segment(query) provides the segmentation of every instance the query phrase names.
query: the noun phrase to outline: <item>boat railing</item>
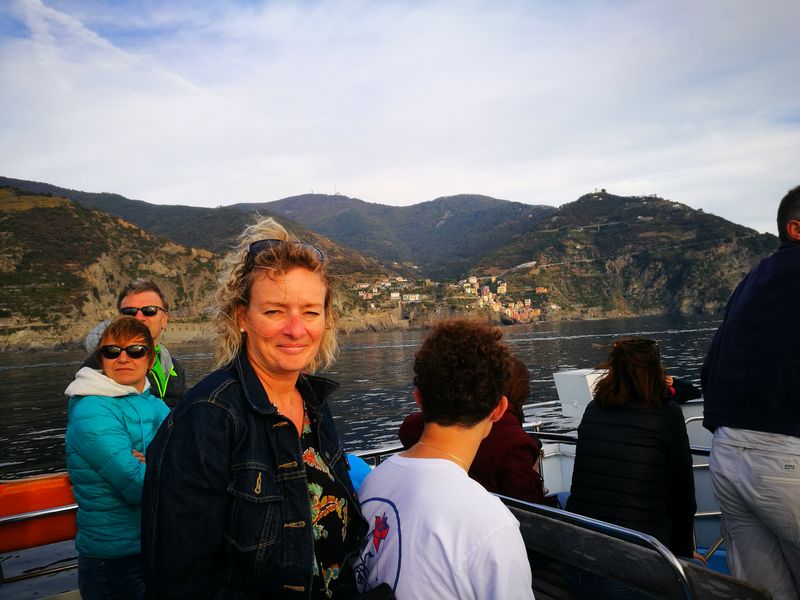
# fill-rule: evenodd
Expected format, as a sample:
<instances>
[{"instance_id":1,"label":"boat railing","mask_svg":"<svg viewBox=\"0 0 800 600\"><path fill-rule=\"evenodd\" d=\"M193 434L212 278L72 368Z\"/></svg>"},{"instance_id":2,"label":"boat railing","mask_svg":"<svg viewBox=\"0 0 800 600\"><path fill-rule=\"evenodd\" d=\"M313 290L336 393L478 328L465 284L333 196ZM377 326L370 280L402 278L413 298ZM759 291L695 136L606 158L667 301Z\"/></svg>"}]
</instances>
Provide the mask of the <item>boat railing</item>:
<instances>
[{"instance_id":1,"label":"boat railing","mask_svg":"<svg viewBox=\"0 0 800 600\"><path fill-rule=\"evenodd\" d=\"M380 448L369 450L354 451L353 454L363 459L374 467L390 456L402 451L405 448L400 444L393 444L395 445L385 446Z\"/></svg>"},{"instance_id":2,"label":"boat railing","mask_svg":"<svg viewBox=\"0 0 800 600\"><path fill-rule=\"evenodd\" d=\"M34 548L38 548L74 539L76 531L76 513L78 509L67 474L61 472L12 480L0 480L0 554L6 555ZM34 568L8 576L5 561L0 561L0 585L75 569L77 565L76 556L70 552L68 556L62 553L58 559L44 566Z\"/></svg>"},{"instance_id":3,"label":"boat railing","mask_svg":"<svg viewBox=\"0 0 800 600\"><path fill-rule=\"evenodd\" d=\"M64 506L54 507L22 513L9 515L0 517L0 527L10 524L28 521L45 517L68 513L77 511L78 507L77 503L73 503Z\"/></svg>"},{"instance_id":4,"label":"boat railing","mask_svg":"<svg viewBox=\"0 0 800 600\"><path fill-rule=\"evenodd\" d=\"M374 466L376 466L388 457L401 451L405 448L400 444L393 444L370 450L359 450L351 453L361 458ZM523 426L527 433L536 435L540 440L551 442L577 443L577 438L574 434L543 432L538 429L541 423L528 423Z\"/></svg>"},{"instance_id":5,"label":"boat railing","mask_svg":"<svg viewBox=\"0 0 800 600\"><path fill-rule=\"evenodd\" d=\"M67 505L9 515L0 517L0 529L15 524L19 524L77 512L78 506L76 502ZM11 576L6 576L0 562L0 585L6 584L33 578L51 575L78 568L77 560L73 558L62 564L49 565L40 569L35 569ZM32 546L22 543L21 539L15 551ZM3 548L1 552L8 552L12 548Z\"/></svg>"}]
</instances>

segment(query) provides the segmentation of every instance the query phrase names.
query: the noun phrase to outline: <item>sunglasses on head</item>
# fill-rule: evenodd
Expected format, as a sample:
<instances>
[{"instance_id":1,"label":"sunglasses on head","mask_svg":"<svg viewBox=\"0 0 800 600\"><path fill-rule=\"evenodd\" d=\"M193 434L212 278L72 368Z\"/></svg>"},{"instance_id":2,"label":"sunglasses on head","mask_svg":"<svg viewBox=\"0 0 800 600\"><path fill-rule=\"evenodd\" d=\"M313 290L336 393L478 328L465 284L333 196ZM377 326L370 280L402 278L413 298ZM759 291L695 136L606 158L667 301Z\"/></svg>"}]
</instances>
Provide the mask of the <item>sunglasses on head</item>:
<instances>
[{"instance_id":1,"label":"sunglasses on head","mask_svg":"<svg viewBox=\"0 0 800 600\"><path fill-rule=\"evenodd\" d=\"M651 347L655 349L655 353L660 361L660 350L658 341L652 339L640 338L635 339L621 340L613 342L613 348L636 348L643 349Z\"/></svg>"},{"instance_id":2,"label":"sunglasses on head","mask_svg":"<svg viewBox=\"0 0 800 600\"><path fill-rule=\"evenodd\" d=\"M641 338L634 339L620 340L613 342L613 347L634 346L654 346L658 348L659 344L656 340Z\"/></svg>"},{"instance_id":3,"label":"sunglasses on head","mask_svg":"<svg viewBox=\"0 0 800 600\"><path fill-rule=\"evenodd\" d=\"M303 248L311 250L316 256L319 261L325 261L325 256L321 249L311 244L296 240L265 239L252 242L248 247L248 255L255 256L264 251L273 248L282 244L297 245Z\"/></svg>"},{"instance_id":4,"label":"sunglasses on head","mask_svg":"<svg viewBox=\"0 0 800 600\"><path fill-rule=\"evenodd\" d=\"M101 347L100 352L103 357L110 360L118 358L123 351L132 359L139 359L145 356L149 353L149 349L147 345L139 344L134 344L126 347L122 347L117 345L105 345Z\"/></svg>"},{"instance_id":5,"label":"sunglasses on head","mask_svg":"<svg viewBox=\"0 0 800 600\"><path fill-rule=\"evenodd\" d=\"M119 311L122 315L135 317L140 310L142 315L146 317L152 317L156 315L159 310L166 312L163 308L153 305L148 306L140 307L128 307L120 308Z\"/></svg>"}]
</instances>

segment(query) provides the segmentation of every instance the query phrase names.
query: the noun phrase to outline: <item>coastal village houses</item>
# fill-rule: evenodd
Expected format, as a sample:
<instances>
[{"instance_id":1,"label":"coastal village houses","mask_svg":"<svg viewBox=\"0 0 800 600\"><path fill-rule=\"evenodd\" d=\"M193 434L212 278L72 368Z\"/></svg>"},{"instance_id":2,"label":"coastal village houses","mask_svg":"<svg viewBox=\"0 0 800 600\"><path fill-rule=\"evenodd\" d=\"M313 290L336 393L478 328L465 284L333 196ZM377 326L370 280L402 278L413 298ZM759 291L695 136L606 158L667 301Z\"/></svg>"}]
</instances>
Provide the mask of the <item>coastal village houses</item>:
<instances>
[{"instance_id":1,"label":"coastal village houses","mask_svg":"<svg viewBox=\"0 0 800 600\"><path fill-rule=\"evenodd\" d=\"M527 291L534 293L529 296L522 289L515 292L508 283L493 276L485 277L471 276L454 284L445 284L428 279L413 282L401 276L391 278L384 277L374 281L357 283L352 288L359 299L365 302L367 308L371 310L395 308L403 304L446 302L450 305L464 303L465 308L471 306L478 309L488 309L498 314L498 320L525 323L542 320L546 311L558 310L557 306L547 301L548 288L541 285Z\"/></svg>"}]
</instances>

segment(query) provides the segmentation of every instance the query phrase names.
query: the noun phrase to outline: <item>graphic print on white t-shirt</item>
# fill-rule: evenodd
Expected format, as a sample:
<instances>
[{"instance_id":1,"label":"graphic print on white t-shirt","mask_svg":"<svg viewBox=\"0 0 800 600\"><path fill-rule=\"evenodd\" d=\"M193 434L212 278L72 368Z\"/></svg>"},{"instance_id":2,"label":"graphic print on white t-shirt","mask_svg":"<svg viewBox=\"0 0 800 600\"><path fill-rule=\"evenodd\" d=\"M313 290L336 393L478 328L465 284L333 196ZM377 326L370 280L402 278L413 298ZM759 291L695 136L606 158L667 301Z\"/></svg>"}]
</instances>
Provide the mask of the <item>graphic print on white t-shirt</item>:
<instances>
[{"instance_id":1,"label":"graphic print on white t-shirt","mask_svg":"<svg viewBox=\"0 0 800 600\"><path fill-rule=\"evenodd\" d=\"M385 498L375 497L363 500L361 504L363 511L375 515L368 534L365 538L354 567L358 589L362 593L381 584L384 580L378 577L378 573L389 574L388 584L396 591L402 564L402 533L399 513L394 503ZM382 568L376 568L379 561Z\"/></svg>"}]
</instances>

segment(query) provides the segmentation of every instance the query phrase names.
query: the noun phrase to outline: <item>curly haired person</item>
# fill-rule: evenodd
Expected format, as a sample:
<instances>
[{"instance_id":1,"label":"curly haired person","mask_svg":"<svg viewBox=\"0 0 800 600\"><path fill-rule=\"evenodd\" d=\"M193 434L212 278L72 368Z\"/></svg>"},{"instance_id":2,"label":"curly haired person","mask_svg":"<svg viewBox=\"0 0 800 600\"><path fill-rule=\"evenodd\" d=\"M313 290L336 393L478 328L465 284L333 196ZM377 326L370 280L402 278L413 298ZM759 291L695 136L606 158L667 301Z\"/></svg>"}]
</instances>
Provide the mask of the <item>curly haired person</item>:
<instances>
[{"instance_id":1,"label":"curly haired person","mask_svg":"<svg viewBox=\"0 0 800 600\"><path fill-rule=\"evenodd\" d=\"M555 496L547 496L541 471L541 441L523 429L524 416L523 406L531 395L529 370L521 360L514 357L505 393L508 400L508 408L498 421L494 423L487 437L483 439L469 470L469 475L491 492L527 501L556 506ZM422 413L418 411L407 416L399 428L398 435L405 450L420 440L424 427Z\"/></svg>"},{"instance_id":2,"label":"curly haired person","mask_svg":"<svg viewBox=\"0 0 800 600\"><path fill-rule=\"evenodd\" d=\"M530 568L518 523L503 503L467 474L482 440L506 411L509 402L503 394L513 360L497 329L474 321L456 320L439 323L428 335L414 358L414 397L421 410L425 424L421 438L413 447L381 463L365 480L359 492L362 511L371 528L355 564L357 583L362 592L388 582L398 599L425 598L497 598L512 599L533 598Z\"/></svg>"}]
</instances>

